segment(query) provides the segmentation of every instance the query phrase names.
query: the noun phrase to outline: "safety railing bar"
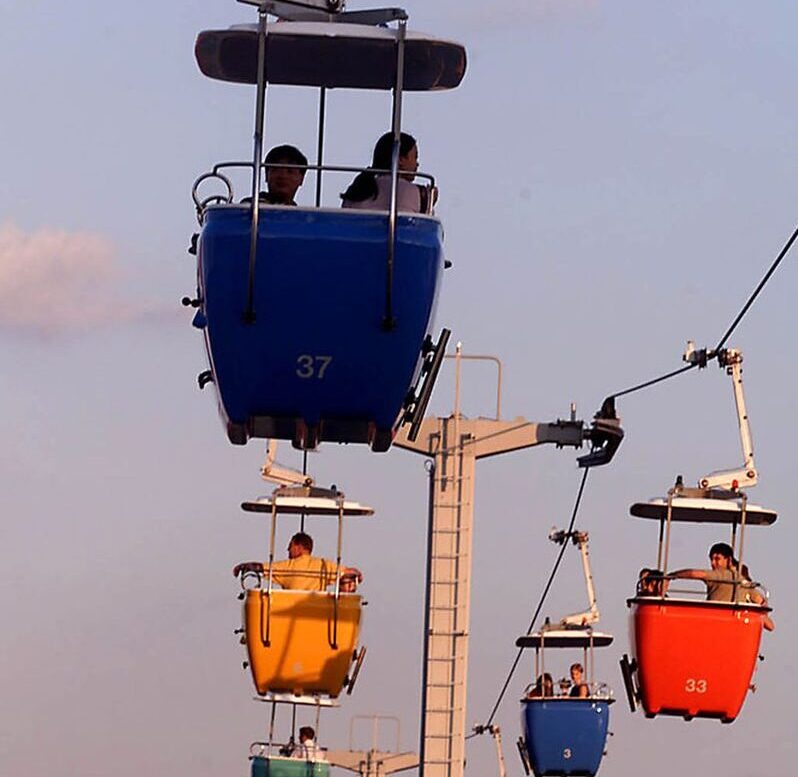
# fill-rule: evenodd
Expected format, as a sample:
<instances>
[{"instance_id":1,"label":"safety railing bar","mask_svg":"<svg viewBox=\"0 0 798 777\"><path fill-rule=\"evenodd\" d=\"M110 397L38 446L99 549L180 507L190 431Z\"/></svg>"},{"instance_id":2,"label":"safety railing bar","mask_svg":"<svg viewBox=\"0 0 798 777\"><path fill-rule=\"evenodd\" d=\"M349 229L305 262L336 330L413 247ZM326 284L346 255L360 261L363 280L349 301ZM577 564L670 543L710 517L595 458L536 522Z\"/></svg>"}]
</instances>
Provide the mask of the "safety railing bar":
<instances>
[{"instance_id":1,"label":"safety railing bar","mask_svg":"<svg viewBox=\"0 0 798 777\"><path fill-rule=\"evenodd\" d=\"M699 590L695 588L686 588L669 586L666 593L642 593L642 588L638 584L635 594L636 598L647 599L656 599L674 601L672 594L678 594L690 601L723 604L732 604L762 606L754 602L746 602L718 600L706 600L706 590ZM767 599L767 590L762 583L738 579L740 580L718 581L721 585L726 585L747 590L755 590L759 592ZM684 581L686 578L673 577L669 575L663 576L648 575L647 580L655 582L670 582L676 580ZM696 584L703 581L695 580Z\"/></svg>"},{"instance_id":2,"label":"safety railing bar","mask_svg":"<svg viewBox=\"0 0 798 777\"><path fill-rule=\"evenodd\" d=\"M324 133L326 113L326 87L321 87L320 89L318 114L319 118L317 142L317 164L316 177L315 206L320 208L322 192L322 172L324 145Z\"/></svg>"},{"instance_id":3,"label":"safety railing bar","mask_svg":"<svg viewBox=\"0 0 798 777\"><path fill-rule=\"evenodd\" d=\"M282 162L270 163L261 162L260 166L263 170L268 167L277 167L315 171L330 172L348 172L353 173L370 172L380 175L391 175L391 170L387 169L357 166L321 164L299 164ZM246 161L228 161L215 164L210 172L217 175L219 170L230 167L243 168L251 168L254 162ZM435 184L435 177L428 173L416 171L413 176L428 180L433 187ZM209 174L205 172L204 176Z\"/></svg>"},{"instance_id":4,"label":"safety railing bar","mask_svg":"<svg viewBox=\"0 0 798 777\"><path fill-rule=\"evenodd\" d=\"M200 217L205 207L213 201L232 203L235 198L232 182L220 171L230 169L252 169L253 162L242 162L235 161L218 163L208 172L204 173L196 179L192 187L192 197ZM390 170L351 166L338 165L314 164L303 165L284 163L261 163L260 168L265 169L269 167L281 167L321 173L351 173L372 172L378 175L390 175ZM198 187L202 182L214 177L218 177L224 185L227 191L226 195L217 195L200 200L197 193ZM425 184L418 184L431 193L436 189L436 179L432 174L421 172L415 172L415 177L423 180ZM434 197L429 195L425 215L431 215L433 211ZM321 207L319 195L321 186L317 187L316 207Z\"/></svg>"}]
</instances>

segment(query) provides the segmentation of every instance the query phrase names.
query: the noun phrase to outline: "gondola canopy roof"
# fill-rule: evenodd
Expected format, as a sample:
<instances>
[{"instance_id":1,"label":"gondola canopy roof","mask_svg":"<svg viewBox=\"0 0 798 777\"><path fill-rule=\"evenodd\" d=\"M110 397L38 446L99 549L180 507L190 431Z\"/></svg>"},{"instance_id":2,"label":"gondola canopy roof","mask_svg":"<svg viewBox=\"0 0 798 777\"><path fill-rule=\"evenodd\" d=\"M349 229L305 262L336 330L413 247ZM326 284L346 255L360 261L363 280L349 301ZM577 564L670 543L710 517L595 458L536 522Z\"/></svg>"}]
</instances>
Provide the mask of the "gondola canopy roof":
<instances>
[{"instance_id":1,"label":"gondola canopy roof","mask_svg":"<svg viewBox=\"0 0 798 777\"><path fill-rule=\"evenodd\" d=\"M742 522L742 504L740 499L730 499L678 497L672 499L671 520L682 522L698 523L737 524ZM666 498L655 498L645 502L635 503L630 508L630 515L637 517L658 520L666 520L668 516L668 502ZM777 518L776 512L748 503L745 509L745 524L750 525L771 525Z\"/></svg>"},{"instance_id":2,"label":"gondola canopy roof","mask_svg":"<svg viewBox=\"0 0 798 777\"><path fill-rule=\"evenodd\" d=\"M267 25L266 62L265 69L267 83L285 85L386 90L393 89L396 79L396 29L347 23L277 21ZM196 41L195 54L200 69L206 76L223 81L257 84L258 25L238 25L225 30L202 31ZM405 47L404 91L427 91L451 89L458 86L465 74L467 53L462 45L407 31Z\"/></svg>"},{"instance_id":3,"label":"gondola canopy roof","mask_svg":"<svg viewBox=\"0 0 798 777\"><path fill-rule=\"evenodd\" d=\"M516 646L523 648L584 648L609 646L613 640L613 636L609 634L585 629L551 629L520 636L516 641Z\"/></svg>"},{"instance_id":4,"label":"gondola canopy roof","mask_svg":"<svg viewBox=\"0 0 798 777\"><path fill-rule=\"evenodd\" d=\"M244 502L240 505L245 512L266 513L276 512L277 514L292 515L337 516L341 513L345 516L371 516L374 512L373 508L354 501L339 501L335 499L315 496L268 496Z\"/></svg>"}]
</instances>

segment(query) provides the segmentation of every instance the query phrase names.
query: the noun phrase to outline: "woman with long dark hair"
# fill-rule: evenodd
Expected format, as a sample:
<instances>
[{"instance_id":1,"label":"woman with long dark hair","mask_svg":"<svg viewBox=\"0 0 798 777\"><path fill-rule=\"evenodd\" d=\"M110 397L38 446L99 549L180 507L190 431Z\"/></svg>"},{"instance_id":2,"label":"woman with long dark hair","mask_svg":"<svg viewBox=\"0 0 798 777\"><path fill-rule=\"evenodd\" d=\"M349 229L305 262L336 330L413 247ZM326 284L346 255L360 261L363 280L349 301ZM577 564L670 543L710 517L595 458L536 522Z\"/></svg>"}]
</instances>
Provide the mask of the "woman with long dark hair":
<instances>
[{"instance_id":1,"label":"woman with long dark hair","mask_svg":"<svg viewBox=\"0 0 798 777\"><path fill-rule=\"evenodd\" d=\"M381 136L375 146L371 165L367 171L360 172L341 196L343 208L386 210L390 209L391 185L391 177L389 173L376 171L390 171L392 162L393 140L393 133L389 132ZM412 135L402 132L400 136L397 189L397 210L407 212L427 212L428 190L412 183L418 168L418 150L416 140Z\"/></svg>"}]
</instances>

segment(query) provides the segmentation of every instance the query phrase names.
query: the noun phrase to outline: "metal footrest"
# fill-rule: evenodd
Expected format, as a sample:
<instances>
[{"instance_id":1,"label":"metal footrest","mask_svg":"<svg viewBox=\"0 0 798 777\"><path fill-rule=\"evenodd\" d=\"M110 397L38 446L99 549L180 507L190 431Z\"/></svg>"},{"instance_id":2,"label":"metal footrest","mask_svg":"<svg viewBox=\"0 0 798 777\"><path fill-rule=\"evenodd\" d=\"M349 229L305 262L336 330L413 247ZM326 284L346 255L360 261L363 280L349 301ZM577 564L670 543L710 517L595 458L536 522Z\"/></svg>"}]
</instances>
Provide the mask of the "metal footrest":
<instances>
[{"instance_id":1,"label":"metal footrest","mask_svg":"<svg viewBox=\"0 0 798 777\"><path fill-rule=\"evenodd\" d=\"M410 429L407 436L411 442L416 440L422 422L443 361L451 332L448 328L442 328L437 343L433 344L429 335L423 348L423 361L418 381L409 394L405 412L399 425L410 424Z\"/></svg>"}]
</instances>

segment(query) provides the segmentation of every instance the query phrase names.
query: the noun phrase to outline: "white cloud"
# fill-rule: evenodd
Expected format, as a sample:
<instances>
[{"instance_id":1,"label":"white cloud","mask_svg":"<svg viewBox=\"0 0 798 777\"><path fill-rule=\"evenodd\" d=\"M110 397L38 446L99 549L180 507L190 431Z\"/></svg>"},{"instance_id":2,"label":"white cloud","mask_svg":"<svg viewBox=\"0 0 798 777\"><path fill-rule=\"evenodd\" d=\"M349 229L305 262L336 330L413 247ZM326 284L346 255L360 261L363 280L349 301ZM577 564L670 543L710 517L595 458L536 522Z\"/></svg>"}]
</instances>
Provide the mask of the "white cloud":
<instances>
[{"instance_id":1,"label":"white cloud","mask_svg":"<svg viewBox=\"0 0 798 777\"><path fill-rule=\"evenodd\" d=\"M0 224L0 331L48 337L76 333L97 326L132 320L141 316L142 311L125 301L121 292L120 273L115 261L115 250L111 241L101 235L88 232L73 232L44 228L28 234L11 223Z\"/></svg>"}]
</instances>

